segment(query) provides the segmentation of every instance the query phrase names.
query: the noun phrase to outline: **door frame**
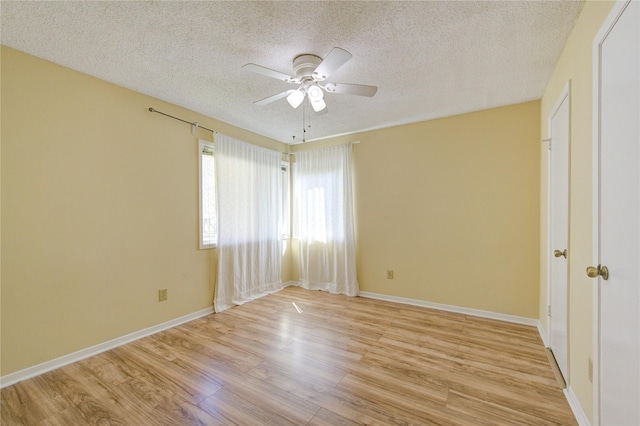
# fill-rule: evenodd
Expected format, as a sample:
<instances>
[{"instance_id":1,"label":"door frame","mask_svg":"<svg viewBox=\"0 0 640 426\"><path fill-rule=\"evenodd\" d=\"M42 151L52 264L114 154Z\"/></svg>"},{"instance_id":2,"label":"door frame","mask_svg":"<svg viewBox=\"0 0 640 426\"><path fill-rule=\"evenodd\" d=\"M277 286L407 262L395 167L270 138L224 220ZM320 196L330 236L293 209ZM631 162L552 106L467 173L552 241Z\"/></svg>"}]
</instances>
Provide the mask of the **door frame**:
<instances>
[{"instance_id":1,"label":"door frame","mask_svg":"<svg viewBox=\"0 0 640 426\"><path fill-rule=\"evenodd\" d=\"M592 53L593 75L593 89L592 144L592 213L593 217L592 228L592 265L599 265L601 256L600 249L600 158L601 134L600 118L601 102L600 90L601 84L601 50L602 44L621 15L632 0L617 0L608 15L603 22L593 41ZM592 358L593 362L593 416L594 426L600 425L600 361L599 357L600 349L600 277L593 286L593 322L592 326L593 340Z\"/></svg>"},{"instance_id":2,"label":"door frame","mask_svg":"<svg viewBox=\"0 0 640 426\"><path fill-rule=\"evenodd\" d=\"M552 218L552 190L551 173L552 149L548 149L547 156L547 213L547 225L546 229L547 237L547 260L546 264L547 286L547 298L546 302L547 310L547 337L548 347L551 347L551 323L550 319L552 267L551 262L554 248L552 246L552 228L551 224ZM570 197L571 189L571 103L571 80L567 80L547 118L547 142L552 145L551 135L552 131L552 119L557 113L565 98L568 103L569 114L568 157L569 160L567 166L568 173L567 214L568 225L567 236L567 252L570 253L569 247L570 243L570 229L571 201ZM569 351L570 347L568 338L569 334L569 306L567 306L567 360L569 360ZM568 253L567 258L567 292L569 292L569 269L570 257ZM569 376L571 363L567 362L567 376ZM569 385L569 377L564 377L566 384ZM567 305L569 305L569 295L567 295Z\"/></svg>"}]
</instances>

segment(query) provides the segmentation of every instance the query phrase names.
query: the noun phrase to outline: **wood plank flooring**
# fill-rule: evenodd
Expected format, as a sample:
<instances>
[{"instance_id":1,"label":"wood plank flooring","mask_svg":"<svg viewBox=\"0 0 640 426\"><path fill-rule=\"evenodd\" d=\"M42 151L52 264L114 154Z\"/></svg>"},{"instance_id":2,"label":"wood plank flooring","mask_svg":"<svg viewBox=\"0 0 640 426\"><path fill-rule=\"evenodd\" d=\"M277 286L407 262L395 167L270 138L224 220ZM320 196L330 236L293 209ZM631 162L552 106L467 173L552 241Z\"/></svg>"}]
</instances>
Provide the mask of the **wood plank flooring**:
<instances>
[{"instance_id":1,"label":"wood plank flooring","mask_svg":"<svg viewBox=\"0 0 640 426\"><path fill-rule=\"evenodd\" d=\"M364 298L355 298L290 287L278 293L187 323L3 389L1 393L1 420L3 425L313 425L524 425L577 425L564 395L558 387L536 328Z\"/></svg>"}]
</instances>

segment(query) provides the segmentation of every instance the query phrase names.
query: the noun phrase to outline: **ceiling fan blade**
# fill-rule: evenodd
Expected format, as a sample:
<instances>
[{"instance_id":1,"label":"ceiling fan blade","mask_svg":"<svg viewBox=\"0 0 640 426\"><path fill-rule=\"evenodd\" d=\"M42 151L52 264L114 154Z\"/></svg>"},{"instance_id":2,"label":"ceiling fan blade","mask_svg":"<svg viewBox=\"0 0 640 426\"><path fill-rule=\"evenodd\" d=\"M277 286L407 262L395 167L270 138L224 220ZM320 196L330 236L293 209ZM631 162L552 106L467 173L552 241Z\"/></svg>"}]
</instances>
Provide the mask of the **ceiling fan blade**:
<instances>
[{"instance_id":1,"label":"ceiling fan blade","mask_svg":"<svg viewBox=\"0 0 640 426\"><path fill-rule=\"evenodd\" d=\"M348 61L352 56L350 53L343 49L336 47L334 47L328 55L324 59L316 68L313 73L314 77L319 80L324 80L330 76L334 72Z\"/></svg>"},{"instance_id":2,"label":"ceiling fan blade","mask_svg":"<svg viewBox=\"0 0 640 426\"><path fill-rule=\"evenodd\" d=\"M286 97L295 90L291 89L284 92L279 93L255 102L252 104L257 105L265 105L275 101Z\"/></svg>"},{"instance_id":3,"label":"ceiling fan blade","mask_svg":"<svg viewBox=\"0 0 640 426\"><path fill-rule=\"evenodd\" d=\"M341 83L328 83L322 87L329 93L348 94L354 95L371 97L375 95L377 91L377 87L375 86L353 84Z\"/></svg>"},{"instance_id":4,"label":"ceiling fan blade","mask_svg":"<svg viewBox=\"0 0 640 426\"><path fill-rule=\"evenodd\" d=\"M259 74L261 74L273 78L287 82L293 83L297 82L296 78L285 74L278 71L274 70L252 63L249 63L245 65L244 64L243 69Z\"/></svg>"}]
</instances>

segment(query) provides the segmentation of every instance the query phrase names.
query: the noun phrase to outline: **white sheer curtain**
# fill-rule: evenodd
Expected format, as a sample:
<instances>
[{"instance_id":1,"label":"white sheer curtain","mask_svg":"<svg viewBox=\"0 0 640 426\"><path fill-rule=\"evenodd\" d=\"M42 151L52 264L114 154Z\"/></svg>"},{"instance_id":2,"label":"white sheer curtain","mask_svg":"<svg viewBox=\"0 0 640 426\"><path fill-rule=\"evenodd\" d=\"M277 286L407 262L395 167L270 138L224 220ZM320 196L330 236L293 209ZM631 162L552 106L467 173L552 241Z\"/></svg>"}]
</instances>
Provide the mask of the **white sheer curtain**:
<instances>
[{"instance_id":1,"label":"white sheer curtain","mask_svg":"<svg viewBox=\"0 0 640 426\"><path fill-rule=\"evenodd\" d=\"M356 271L351 174L351 145L348 144L308 151L296 152L293 170L295 232L299 242L300 284L303 288L356 296L359 290Z\"/></svg>"},{"instance_id":2,"label":"white sheer curtain","mask_svg":"<svg viewBox=\"0 0 640 426\"><path fill-rule=\"evenodd\" d=\"M255 299L283 288L281 277L281 244L279 224L280 223L282 188L280 184L281 162L281 153L242 142L221 134L217 134L214 141L218 203L218 276L214 302L215 311L220 312L230 307Z\"/></svg>"}]
</instances>

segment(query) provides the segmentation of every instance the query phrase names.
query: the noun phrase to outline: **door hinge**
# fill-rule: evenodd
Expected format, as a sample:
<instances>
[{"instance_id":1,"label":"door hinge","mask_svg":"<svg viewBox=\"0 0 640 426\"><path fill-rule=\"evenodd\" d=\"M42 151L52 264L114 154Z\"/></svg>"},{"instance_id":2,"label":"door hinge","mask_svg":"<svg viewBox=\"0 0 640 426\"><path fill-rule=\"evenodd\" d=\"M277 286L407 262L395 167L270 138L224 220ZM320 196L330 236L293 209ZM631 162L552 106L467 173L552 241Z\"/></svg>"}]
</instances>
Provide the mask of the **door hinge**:
<instances>
[{"instance_id":1,"label":"door hinge","mask_svg":"<svg viewBox=\"0 0 640 426\"><path fill-rule=\"evenodd\" d=\"M548 305L547 308L547 315L550 316L551 316L551 305Z\"/></svg>"},{"instance_id":2,"label":"door hinge","mask_svg":"<svg viewBox=\"0 0 640 426\"><path fill-rule=\"evenodd\" d=\"M544 139L543 142L547 142L548 144L548 150L552 151L552 139L550 138L546 139Z\"/></svg>"}]
</instances>

